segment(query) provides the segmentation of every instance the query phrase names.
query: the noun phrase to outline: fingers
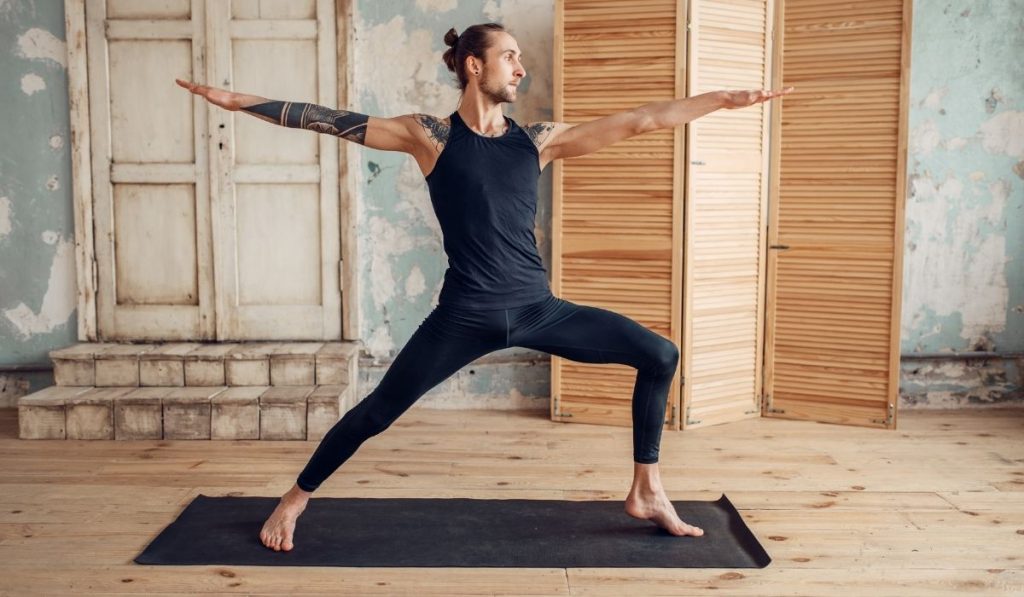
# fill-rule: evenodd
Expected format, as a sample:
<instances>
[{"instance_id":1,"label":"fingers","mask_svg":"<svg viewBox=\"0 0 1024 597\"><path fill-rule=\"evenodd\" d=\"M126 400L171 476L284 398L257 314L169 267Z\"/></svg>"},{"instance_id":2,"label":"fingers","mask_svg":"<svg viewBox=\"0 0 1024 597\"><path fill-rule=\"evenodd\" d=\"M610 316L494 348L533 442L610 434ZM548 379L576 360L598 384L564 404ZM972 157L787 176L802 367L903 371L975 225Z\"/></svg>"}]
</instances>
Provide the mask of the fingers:
<instances>
[{"instance_id":1,"label":"fingers","mask_svg":"<svg viewBox=\"0 0 1024 597\"><path fill-rule=\"evenodd\" d=\"M199 85L191 82L176 78L175 81L181 86L187 89L191 92L198 95L205 95L205 90L209 88L203 85Z\"/></svg>"}]
</instances>

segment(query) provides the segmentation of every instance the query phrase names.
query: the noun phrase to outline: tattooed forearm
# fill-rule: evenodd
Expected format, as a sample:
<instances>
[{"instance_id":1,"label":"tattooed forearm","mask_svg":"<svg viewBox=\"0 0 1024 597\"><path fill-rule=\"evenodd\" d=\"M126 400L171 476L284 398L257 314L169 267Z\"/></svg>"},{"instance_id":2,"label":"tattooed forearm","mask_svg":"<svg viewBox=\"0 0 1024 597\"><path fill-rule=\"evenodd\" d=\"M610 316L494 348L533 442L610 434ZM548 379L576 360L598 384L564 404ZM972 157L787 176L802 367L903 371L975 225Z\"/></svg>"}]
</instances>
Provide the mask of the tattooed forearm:
<instances>
[{"instance_id":1,"label":"tattooed forearm","mask_svg":"<svg viewBox=\"0 0 1024 597\"><path fill-rule=\"evenodd\" d=\"M441 119L433 116L422 114L415 114L414 117L417 123L424 128L428 137L438 151L440 151L446 143L450 135L450 122L446 119Z\"/></svg>"},{"instance_id":2,"label":"tattooed forearm","mask_svg":"<svg viewBox=\"0 0 1024 597\"><path fill-rule=\"evenodd\" d=\"M551 122L537 122L539 123L528 124L524 129L527 134L538 148L544 143L550 133L555 127L555 123Z\"/></svg>"},{"instance_id":3,"label":"tattooed forearm","mask_svg":"<svg viewBox=\"0 0 1024 597\"><path fill-rule=\"evenodd\" d=\"M301 128L340 137L361 144L365 144L365 137L369 116L359 113L332 109L315 104L272 100L267 102L241 108L241 110L260 115L277 124L291 128Z\"/></svg>"}]
</instances>

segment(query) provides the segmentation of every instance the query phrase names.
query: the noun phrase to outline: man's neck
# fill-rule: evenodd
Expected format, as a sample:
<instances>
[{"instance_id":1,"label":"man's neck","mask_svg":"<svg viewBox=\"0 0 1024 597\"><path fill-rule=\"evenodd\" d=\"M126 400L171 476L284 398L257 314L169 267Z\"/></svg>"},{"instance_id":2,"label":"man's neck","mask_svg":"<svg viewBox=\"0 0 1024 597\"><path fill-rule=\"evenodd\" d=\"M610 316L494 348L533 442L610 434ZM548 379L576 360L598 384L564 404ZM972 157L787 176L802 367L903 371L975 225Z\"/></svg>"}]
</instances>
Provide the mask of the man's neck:
<instances>
[{"instance_id":1,"label":"man's neck","mask_svg":"<svg viewBox=\"0 0 1024 597\"><path fill-rule=\"evenodd\" d=\"M473 92L467 92L458 110L460 117L466 125L479 134L487 136L499 136L508 131L500 103L494 103Z\"/></svg>"}]
</instances>

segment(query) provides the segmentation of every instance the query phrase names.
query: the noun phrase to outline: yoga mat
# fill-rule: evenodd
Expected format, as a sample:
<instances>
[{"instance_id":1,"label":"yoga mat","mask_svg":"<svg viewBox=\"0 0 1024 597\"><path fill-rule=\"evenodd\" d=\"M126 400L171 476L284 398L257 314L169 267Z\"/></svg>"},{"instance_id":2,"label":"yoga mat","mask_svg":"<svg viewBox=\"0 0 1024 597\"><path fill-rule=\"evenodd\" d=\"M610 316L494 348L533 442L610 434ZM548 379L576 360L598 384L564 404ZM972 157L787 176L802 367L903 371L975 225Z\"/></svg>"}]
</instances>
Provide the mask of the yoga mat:
<instances>
[{"instance_id":1,"label":"yoga mat","mask_svg":"<svg viewBox=\"0 0 1024 597\"><path fill-rule=\"evenodd\" d=\"M199 494L134 560L138 564L183 565L264 565L366 567L539 567L762 568L772 561L724 493L717 501L673 501L681 519L704 530L702 537L674 536L649 521L631 518L623 510L623 501L582 501L513 499L429 498L312 498L297 523L293 550L276 552L262 545L258 537L262 526L280 500L275 497L211 497Z\"/></svg>"}]
</instances>

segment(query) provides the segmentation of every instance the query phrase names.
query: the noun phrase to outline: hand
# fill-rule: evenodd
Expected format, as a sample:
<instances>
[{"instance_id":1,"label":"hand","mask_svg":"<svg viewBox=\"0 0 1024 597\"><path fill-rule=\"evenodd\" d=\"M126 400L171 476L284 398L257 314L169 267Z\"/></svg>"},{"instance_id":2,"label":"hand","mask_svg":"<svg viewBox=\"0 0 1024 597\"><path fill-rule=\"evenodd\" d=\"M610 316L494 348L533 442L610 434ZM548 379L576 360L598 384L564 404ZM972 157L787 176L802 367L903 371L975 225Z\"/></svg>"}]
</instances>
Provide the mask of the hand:
<instances>
[{"instance_id":1,"label":"hand","mask_svg":"<svg viewBox=\"0 0 1024 597\"><path fill-rule=\"evenodd\" d=\"M232 111L238 111L243 105L243 99L247 96L229 91L204 85L199 85L179 79L174 79L180 86L186 88L194 94L202 96L211 103L225 109Z\"/></svg>"},{"instance_id":2,"label":"hand","mask_svg":"<svg viewBox=\"0 0 1024 597\"><path fill-rule=\"evenodd\" d=\"M722 91L722 108L733 109L746 107L763 102L774 97L785 95L793 91L795 88L791 86L780 90L756 90Z\"/></svg>"}]
</instances>

